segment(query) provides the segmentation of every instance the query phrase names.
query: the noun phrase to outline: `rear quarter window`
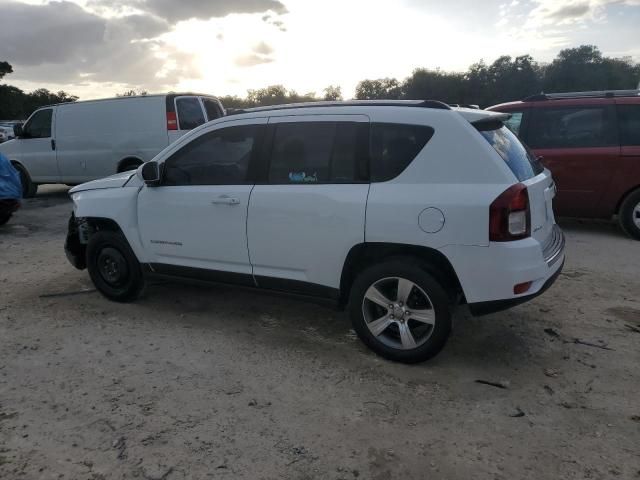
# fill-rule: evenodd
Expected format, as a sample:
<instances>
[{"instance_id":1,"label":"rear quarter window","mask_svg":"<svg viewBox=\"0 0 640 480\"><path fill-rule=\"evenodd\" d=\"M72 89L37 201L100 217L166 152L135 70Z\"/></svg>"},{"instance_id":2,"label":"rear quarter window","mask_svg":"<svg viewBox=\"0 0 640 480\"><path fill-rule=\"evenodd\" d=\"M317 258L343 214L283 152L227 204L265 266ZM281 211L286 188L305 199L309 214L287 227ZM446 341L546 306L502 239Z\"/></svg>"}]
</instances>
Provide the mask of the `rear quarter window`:
<instances>
[{"instance_id":1,"label":"rear quarter window","mask_svg":"<svg viewBox=\"0 0 640 480\"><path fill-rule=\"evenodd\" d=\"M505 126L501 126L500 128L488 130L481 130L480 133L501 157L519 181L523 181L533 177L542 172L544 168L536 159L532 152L522 144L518 138L510 129Z\"/></svg>"},{"instance_id":2,"label":"rear quarter window","mask_svg":"<svg viewBox=\"0 0 640 480\"><path fill-rule=\"evenodd\" d=\"M434 129L427 126L417 125L382 123L371 123L370 147L371 161L371 182L381 182L391 180L403 172L425 146L434 134Z\"/></svg>"}]
</instances>

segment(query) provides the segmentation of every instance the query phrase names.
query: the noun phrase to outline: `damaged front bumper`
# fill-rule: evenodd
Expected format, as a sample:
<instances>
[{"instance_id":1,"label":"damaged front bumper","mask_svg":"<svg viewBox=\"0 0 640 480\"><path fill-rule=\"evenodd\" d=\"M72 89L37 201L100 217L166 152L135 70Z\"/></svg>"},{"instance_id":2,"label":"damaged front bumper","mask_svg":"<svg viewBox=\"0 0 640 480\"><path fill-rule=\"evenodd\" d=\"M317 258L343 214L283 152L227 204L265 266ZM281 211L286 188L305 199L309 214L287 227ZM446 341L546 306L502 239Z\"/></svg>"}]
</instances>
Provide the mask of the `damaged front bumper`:
<instances>
[{"instance_id":1,"label":"damaged front bumper","mask_svg":"<svg viewBox=\"0 0 640 480\"><path fill-rule=\"evenodd\" d=\"M76 268L82 270L86 268L86 244L81 243L79 225L74 214L72 212L68 225L68 231L64 247L66 256L70 263Z\"/></svg>"}]
</instances>

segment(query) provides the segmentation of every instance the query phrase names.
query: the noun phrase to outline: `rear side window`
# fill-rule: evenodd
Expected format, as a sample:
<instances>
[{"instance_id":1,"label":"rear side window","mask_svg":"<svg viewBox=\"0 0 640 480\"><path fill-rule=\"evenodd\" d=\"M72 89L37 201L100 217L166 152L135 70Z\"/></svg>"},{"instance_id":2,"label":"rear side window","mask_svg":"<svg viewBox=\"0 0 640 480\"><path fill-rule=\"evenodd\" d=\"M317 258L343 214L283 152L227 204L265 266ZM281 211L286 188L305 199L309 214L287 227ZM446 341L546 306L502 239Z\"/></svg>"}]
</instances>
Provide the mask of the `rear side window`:
<instances>
[{"instance_id":1,"label":"rear side window","mask_svg":"<svg viewBox=\"0 0 640 480\"><path fill-rule=\"evenodd\" d=\"M249 164L263 126L238 126L220 129L201 136L185 146L164 162L164 173L163 184L170 186L201 185L235 185L247 183Z\"/></svg>"},{"instance_id":2,"label":"rear side window","mask_svg":"<svg viewBox=\"0 0 640 480\"><path fill-rule=\"evenodd\" d=\"M176 104L178 116L179 128L181 130L191 130L205 123L204 113L203 113L199 99L195 97L181 97L176 99Z\"/></svg>"},{"instance_id":3,"label":"rear side window","mask_svg":"<svg viewBox=\"0 0 640 480\"><path fill-rule=\"evenodd\" d=\"M52 117L52 109L45 109L37 112L32 116L23 129L26 138L46 138L51 137Z\"/></svg>"},{"instance_id":4,"label":"rear side window","mask_svg":"<svg viewBox=\"0 0 640 480\"><path fill-rule=\"evenodd\" d=\"M364 156L362 151L365 144L367 124L354 122L303 122L299 123L282 123L276 124L271 156L268 179L270 184L352 183L364 178L362 168Z\"/></svg>"},{"instance_id":5,"label":"rear side window","mask_svg":"<svg viewBox=\"0 0 640 480\"><path fill-rule=\"evenodd\" d=\"M370 146L371 164L371 182L378 182L388 181L398 176L414 159L434 134L433 128L419 125L392 124L382 123L372 123L371 128Z\"/></svg>"},{"instance_id":6,"label":"rear side window","mask_svg":"<svg viewBox=\"0 0 640 480\"><path fill-rule=\"evenodd\" d=\"M617 106L620 140L621 146L640 146L640 105L619 105Z\"/></svg>"},{"instance_id":7,"label":"rear side window","mask_svg":"<svg viewBox=\"0 0 640 480\"><path fill-rule=\"evenodd\" d=\"M520 141L512 131L505 126L499 127L501 128L480 131L481 134L502 158L519 181L524 181L542 172L543 168L533 155Z\"/></svg>"},{"instance_id":8,"label":"rear side window","mask_svg":"<svg viewBox=\"0 0 640 480\"><path fill-rule=\"evenodd\" d=\"M590 106L585 107L539 108L534 109L531 124L529 128L528 143L531 148L572 148L613 146L617 144L614 124L607 108L603 106Z\"/></svg>"},{"instance_id":9,"label":"rear side window","mask_svg":"<svg viewBox=\"0 0 640 480\"><path fill-rule=\"evenodd\" d=\"M207 115L207 119L210 121L222 116L222 112L221 112L220 108L216 102L210 98L202 97L202 99L205 109Z\"/></svg>"}]
</instances>

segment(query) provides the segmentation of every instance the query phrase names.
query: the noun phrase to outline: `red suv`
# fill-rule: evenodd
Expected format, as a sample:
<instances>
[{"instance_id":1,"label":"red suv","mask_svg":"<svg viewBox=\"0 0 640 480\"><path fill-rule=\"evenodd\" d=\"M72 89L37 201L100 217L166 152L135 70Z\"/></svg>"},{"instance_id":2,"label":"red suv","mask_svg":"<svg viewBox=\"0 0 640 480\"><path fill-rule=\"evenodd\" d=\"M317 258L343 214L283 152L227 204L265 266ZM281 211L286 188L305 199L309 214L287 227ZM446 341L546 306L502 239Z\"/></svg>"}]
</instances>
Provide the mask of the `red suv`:
<instances>
[{"instance_id":1,"label":"red suv","mask_svg":"<svg viewBox=\"0 0 640 480\"><path fill-rule=\"evenodd\" d=\"M623 91L563 93L535 95L520 101L497 105L487 109L513 114L507 124L534 152L552 173L557 187L557 196L554 200L554 211L560 216L611 218L616 214L622 228L631 236L640 240L640 89Z\"/></svg>"}]
</instances>

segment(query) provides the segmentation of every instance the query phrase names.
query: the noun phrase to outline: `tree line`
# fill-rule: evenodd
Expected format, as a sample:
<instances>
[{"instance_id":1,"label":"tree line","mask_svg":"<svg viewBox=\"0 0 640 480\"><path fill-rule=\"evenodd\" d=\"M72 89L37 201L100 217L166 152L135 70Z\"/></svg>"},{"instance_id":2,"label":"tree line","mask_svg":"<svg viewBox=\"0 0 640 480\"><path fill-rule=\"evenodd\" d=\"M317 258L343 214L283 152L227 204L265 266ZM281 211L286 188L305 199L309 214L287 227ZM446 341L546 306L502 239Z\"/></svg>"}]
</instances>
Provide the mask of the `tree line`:
<instances>
[{"instance_id":1,"label":"tree line","mask_svg":"<svg viewBox=\"0 0 640 480\"><path fill-rule=\"evenodd\" d=\"M26 119L33 111L43 106L57 103L70 102L78 100L78 96L74 96L62 91L56 93L43 88L27 93L17 87L5 84L0 84L0 120ZM8 62L0 61L0 80L7 75L13 72L13 68Z\"/></svg>"},{"instance_id":2,"label":"tree line","mask_svg":"<svg viewBox=\"0 0 640 480\"><path fill-rule=\"evenodd\" d=\"M550 63L537 62L530 54L516 57L502 56L489 65L482 61L472 65L464 72L449 72L438 69L416 68L410 76L402 80L396 78L364 79L356 85L355 99L437 99L447 103L476 104L483 108L494 104L521 99L535 93L595 90L630 89L640 88L640 63L635 63L630 57L618 58L604 56L596 46L584 45L578 47L561 50ZM330 85L319 95L314 92L300 94L281 85L273 85L265 88L248 91L246 97L232 96L218 96L226 108L241 108L323 100L343 100L340 86ZM42 88L29 93L9 85L0 85L0 119L24 119L35 109L48 104L75 101L79 98L62 91L55 93ZM0 61L0 79L13 71L11 65ZM147 94L130 90L121 95Z\"/></svg>"}]
</instances>

